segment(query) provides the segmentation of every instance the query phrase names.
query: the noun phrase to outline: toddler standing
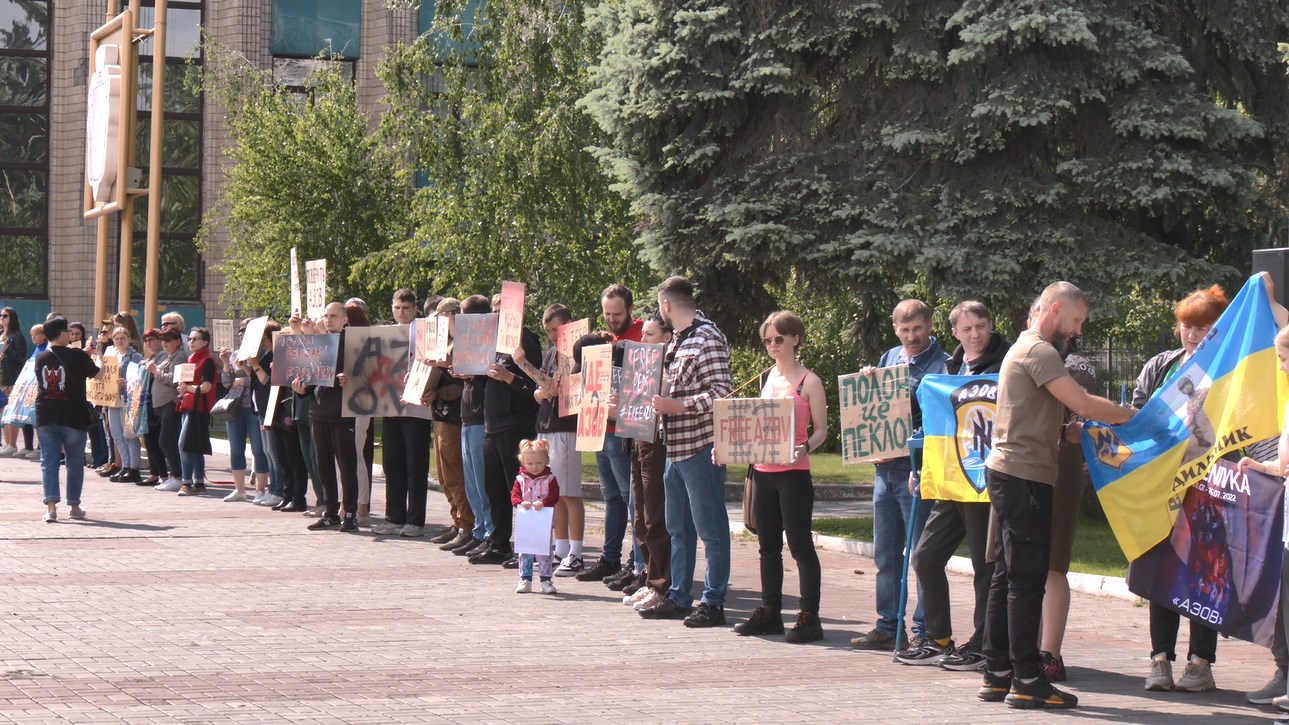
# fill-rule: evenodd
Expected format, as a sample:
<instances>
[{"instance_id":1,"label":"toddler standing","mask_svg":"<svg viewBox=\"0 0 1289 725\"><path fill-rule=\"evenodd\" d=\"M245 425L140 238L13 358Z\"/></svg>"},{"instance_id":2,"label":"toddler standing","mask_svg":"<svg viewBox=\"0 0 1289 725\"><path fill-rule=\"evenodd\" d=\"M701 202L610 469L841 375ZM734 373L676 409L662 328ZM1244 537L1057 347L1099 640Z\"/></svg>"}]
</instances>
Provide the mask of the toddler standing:
<instances>
[{"instance_id":1,"label":"toddler standing","mask_svg":"<svg viewBox=\"0 0 1289 725\"><path fill-rule=\"evenodd\" d=\"M559 498L558 481L549 466L550 456L547 440L522 440L519 447L519 460L521 464L512 491L512 504L517 508L540 510L555 504ZM536 558L539 568L541 594L555 594L556 590L552 582L552 558L550 554L538 555L525 553L520 556L521 579L515 593L527 593L532 591L533 563Z\"/></svg>"}]
</instances>

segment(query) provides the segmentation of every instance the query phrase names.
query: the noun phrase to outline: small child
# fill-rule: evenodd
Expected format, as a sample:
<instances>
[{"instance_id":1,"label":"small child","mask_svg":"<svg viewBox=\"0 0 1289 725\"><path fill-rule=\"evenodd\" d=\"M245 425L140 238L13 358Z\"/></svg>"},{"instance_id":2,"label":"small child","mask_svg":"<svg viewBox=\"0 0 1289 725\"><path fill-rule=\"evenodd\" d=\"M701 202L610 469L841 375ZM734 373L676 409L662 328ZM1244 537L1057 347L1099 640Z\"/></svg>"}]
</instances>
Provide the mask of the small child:
<instances>
[{"instance_id":1,"label":"small child","mask_svg":"<svg viewBox=\"0 0 1289 725\"><path fill-rule=\"evenodd\" d=\"M519 460L521 465L512 490L512 504L517 508L540 510L555 504L559 498L558 481L549 466L550 457L548 441L544 440L521 440L519 448ZM552 582L552 558L550 554L536 555L524 553L520 557L521 579L515 593L527 593L532 591L533 562L535 557L539 566L541 594L556 594L556 589Z\"/></svg>"}]
</instances>

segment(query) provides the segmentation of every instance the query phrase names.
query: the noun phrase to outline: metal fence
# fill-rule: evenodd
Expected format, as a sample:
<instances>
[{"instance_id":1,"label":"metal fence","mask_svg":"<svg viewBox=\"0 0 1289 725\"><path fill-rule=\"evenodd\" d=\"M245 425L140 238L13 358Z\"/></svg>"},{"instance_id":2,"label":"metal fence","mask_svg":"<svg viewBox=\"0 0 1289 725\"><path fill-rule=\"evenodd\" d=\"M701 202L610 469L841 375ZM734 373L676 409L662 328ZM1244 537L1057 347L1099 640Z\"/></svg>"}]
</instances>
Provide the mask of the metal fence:
<instances>
[{"instance_id":1,"label":"metal fence","mask_svg":"<svg viewBox=\"0 0 1289 725\"><path fill-rule=\"evenodd\" d=\"M1086 345L1080 345L1082 353L1094 367L1098 388L1096 392L1115 402L1130 402L1137 378L1147 360L1163 350L1164 348L1146 350L1140 347L1118 343L1112 339L1088 340Z\"/></svg>"}]
</instances>

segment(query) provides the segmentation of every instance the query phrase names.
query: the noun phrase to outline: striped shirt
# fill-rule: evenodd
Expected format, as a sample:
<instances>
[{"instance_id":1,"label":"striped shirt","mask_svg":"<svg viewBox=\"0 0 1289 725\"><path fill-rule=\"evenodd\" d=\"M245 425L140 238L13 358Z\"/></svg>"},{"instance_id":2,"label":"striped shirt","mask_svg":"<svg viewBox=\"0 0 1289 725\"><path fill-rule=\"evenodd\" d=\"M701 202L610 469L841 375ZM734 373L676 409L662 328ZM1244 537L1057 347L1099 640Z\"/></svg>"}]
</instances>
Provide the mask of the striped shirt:
<instances>
[{"instance_id":1,"label":"striped shirt","mask_svg":"<svg viewBox=\"0 0 1289 725\"><path fill-rule=\"evenodd\" d=\"M691 457L714 442L713 410L714 401L728 395L732 389L729 343L721 331L698 311L690 327L673 338L666 352L666 378L670 385L670 397L684 403L687 412L663 415L667 460L680 461Z\"/></svg>"}]
</instances>

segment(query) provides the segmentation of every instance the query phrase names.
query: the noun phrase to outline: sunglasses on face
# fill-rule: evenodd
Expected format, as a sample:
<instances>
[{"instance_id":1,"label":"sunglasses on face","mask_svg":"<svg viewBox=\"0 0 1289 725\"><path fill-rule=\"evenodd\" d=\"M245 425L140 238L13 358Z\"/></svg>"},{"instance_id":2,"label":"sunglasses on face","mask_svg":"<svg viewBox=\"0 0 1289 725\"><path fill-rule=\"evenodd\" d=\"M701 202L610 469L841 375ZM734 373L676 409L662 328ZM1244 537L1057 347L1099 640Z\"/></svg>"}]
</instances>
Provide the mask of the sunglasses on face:
<instances>
[{"instance_id":1,"label":"sunglasses on face","mask_svg":"<svg viewBox=\"0 0 1289 725\"><path fill-rule=\"evenodd\" d=\"M782 345L785 340L785 336L781 335L776 335L778 336L762 338L763 345L768 347L772 344L777 345Z\"/></svg>"}]
</instances>

